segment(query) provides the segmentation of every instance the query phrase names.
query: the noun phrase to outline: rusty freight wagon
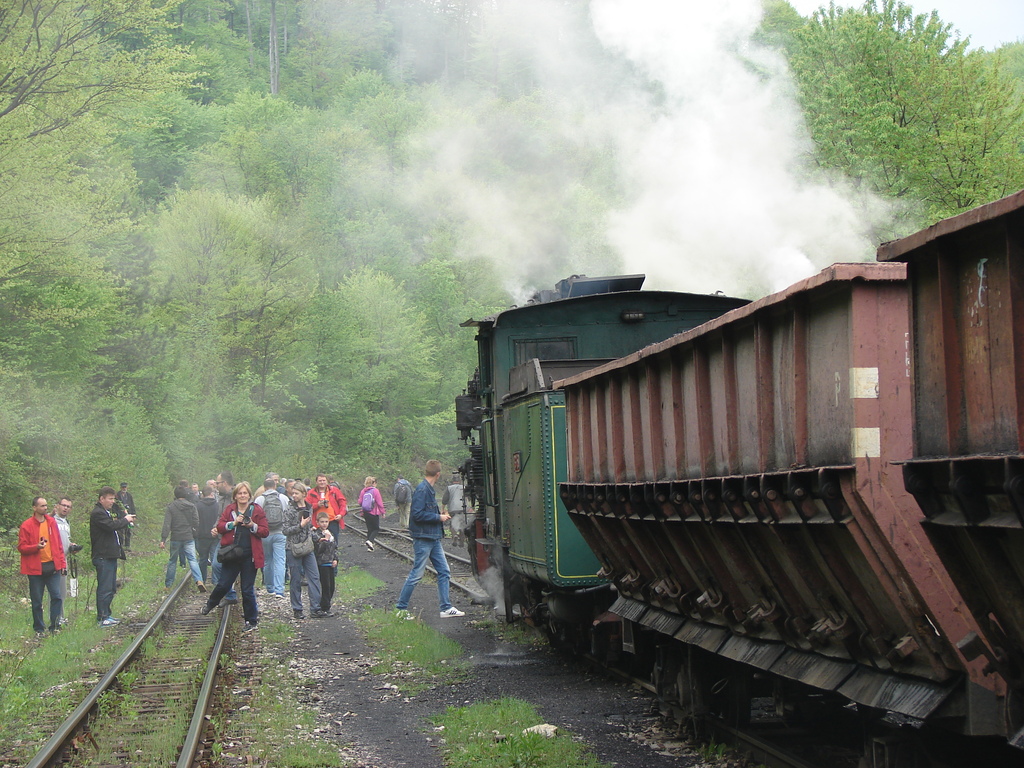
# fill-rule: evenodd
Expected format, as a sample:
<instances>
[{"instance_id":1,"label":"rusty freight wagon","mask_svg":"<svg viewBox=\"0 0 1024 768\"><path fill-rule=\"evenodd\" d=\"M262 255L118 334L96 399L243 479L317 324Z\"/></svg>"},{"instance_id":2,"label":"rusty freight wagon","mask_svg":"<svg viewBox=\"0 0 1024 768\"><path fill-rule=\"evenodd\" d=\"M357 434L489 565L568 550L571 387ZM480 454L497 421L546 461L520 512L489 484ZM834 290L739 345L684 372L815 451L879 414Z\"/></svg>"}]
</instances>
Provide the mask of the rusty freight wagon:
<instances>
[{"instance_id":1,"label":"rusty freight wagon","mask_svg":"<svg viewBox=\"0 0 1024 768\"><path fill-rule=\"evenodd\" d=\"M878 260L906 262L910 289L912 362L915 378L913 458L903 466L907 490L912 493L925 517L924 527L982 630L953 637L967 658L984 660L987 671L1002 678L1015 694L1003 712L1011 744L1024 748L1024 547L1024 191L939 223L910 237L881 246Z\"/></svg>"},{"instance_id":2,"label":"rusty freight wagon","mask_svg":"<svg viewBox=\"0 0 1024 768\"><path fill-rule=\"evenodd\" d=\"M560 493L566 508L619 593L610 611L620 619L623 649L650 663L661 698L686 715L712 714L741 725L749 719L754 697L772 697L777 712L832 724L854 715L874 753L900 747L873 729L885 720L975 735L1000 734L1001 688L962 659L953 642L977 629L918 522L921 515L904 486L900 461L911 455L912 376L905 267L899 264L837 264L802 282L658 344L558 383L565 390L569 462Z\"/></svg>"}]
</instances>

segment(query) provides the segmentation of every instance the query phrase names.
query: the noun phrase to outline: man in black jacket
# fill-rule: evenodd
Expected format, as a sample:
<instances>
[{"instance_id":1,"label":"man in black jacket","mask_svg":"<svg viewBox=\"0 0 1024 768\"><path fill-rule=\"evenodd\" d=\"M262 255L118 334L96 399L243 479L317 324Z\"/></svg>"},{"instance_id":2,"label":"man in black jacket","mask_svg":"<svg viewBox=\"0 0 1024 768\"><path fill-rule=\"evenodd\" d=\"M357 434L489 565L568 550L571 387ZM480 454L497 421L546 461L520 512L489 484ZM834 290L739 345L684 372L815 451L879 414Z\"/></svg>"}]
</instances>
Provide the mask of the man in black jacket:
<instances>
[{"instance_id":1,"label":"man in black jacket","mask_svg":"<svg viewBox=\"0 0 1024 768\"><path fill-rule=\"evenodd\" d=\"M92 560L97 573L97 616L100 626L113 626L121 622L111 616L111 604L116 588L117 560L125 560L125 555L121 537L134 521L136 515L113 509L116 498L114 488L105 485L99 492L98 502L90 514L90 529Z\"/></svg>"}]
</instances>

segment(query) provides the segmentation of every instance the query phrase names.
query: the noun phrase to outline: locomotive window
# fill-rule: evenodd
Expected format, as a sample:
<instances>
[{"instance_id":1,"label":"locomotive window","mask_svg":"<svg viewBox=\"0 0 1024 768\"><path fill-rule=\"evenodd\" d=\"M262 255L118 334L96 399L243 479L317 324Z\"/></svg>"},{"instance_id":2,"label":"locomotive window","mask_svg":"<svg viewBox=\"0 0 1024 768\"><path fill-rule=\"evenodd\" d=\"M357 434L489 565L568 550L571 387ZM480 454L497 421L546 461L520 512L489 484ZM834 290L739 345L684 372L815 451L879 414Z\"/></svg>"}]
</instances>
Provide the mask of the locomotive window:
<instances>
[{"instance_id":1,"label":"locomotive window","mask_svg":"<svg viewBox=\"0 0 1024 768\"><path fill-rule=\"evenodd\" d=\"M557 338L555 339L529 339L515 340L515 364L520 365L534 358L542 360L562 360L577 359L575 338Z\"/></svg>"}]
</instances>

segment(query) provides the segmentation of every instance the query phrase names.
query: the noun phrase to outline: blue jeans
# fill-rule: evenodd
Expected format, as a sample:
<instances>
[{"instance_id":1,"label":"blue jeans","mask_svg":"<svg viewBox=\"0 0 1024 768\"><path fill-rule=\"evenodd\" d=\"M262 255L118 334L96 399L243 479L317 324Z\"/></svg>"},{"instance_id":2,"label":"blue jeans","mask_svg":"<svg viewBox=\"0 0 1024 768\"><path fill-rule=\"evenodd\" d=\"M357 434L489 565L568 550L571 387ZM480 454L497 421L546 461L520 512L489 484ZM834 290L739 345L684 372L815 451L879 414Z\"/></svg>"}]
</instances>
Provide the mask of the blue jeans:
<instances>
[{"instance_id":1,"label":"blue jeans","mask_svg":"<svg viewBox=\"0 0 1024 768\"><path fill-rule=\"evenodd\" d=\"M212 580L215 585L219 584L221 579L221 574L223 566L217 558L220 547L220 540L218 539L210 551L211 575ZM228 601L237 602L238 596L232 582L232 585L224 596Z\"/></svg>"},{"instance_id":2,"label":"blue jeans","mask_svg":"<svg viewBox=\"0 0 1024 768\"><path fill-rule=\"evenodd\" d=\"M315 554L311 552L299 559L288 550L287 559L291 574L290 581L290 596L291 606L294 611L301 611L303 607L301 590L303 578L307 580L307 588L311 611L321 608L321 584Z\"/></svg>"},{"instance_id":3,"label":"blue jeans","mask_svg":"<svg viewBox=\"0 0 1024 768\"><path fill-rule=\"evenodd\" d=\"M269 593L284 595L285 566L287 545L286 536L279 530L273 531L263 540L263 545L265 561L264 570L264 583Z\"/></svg>"},{"instance_id":4,"label":"blue jeans","mask_svg":"<svg viewBox=\"0 0 1024 768\"><path fill-rule=\"evenodd\" d=\"M451 607L449 595L450 570L442 546L442 539L413 538L414 564L401 591L396 607L401 610L407 609L414 589L422 578L425 571L428 558L437 572L438 593L441 612Z\"/></svg>"},{"instance_id":5,"label":"blue jeans","mask_svg":"<svg viewBox=\"0 0 1024 768\"><path fill-rule=\"evenodd\" d=\"M189 568L194 582L203 581L202 574L198 564L194 540L180 541L170 540L167 545L169 556L165 577L165 587L172 587L176 574L179 554L183 553Z\"/></svg>"},{"instance_id":6,"label":"blue jeans","mask_svg":"<svg viewBox=\"0 0 1024 768\"><path fill-rule=\"evenodd\" d=\"M116 588L116 578L118 563L118 558L106 558L94 557L92 561L97 572L97 596L96 600L97 618L100 622L111 616L111 604Z\"/></svg>"},{"instance_id":7,"label":"blue jeans","mask_svg":"<svg viewBox=\"0 0 1024 768\"><path fill-rule=\"evenodd\" d=\"M49 628L51 632L58 630L63 608L63 595L61 587L61 573L55 570L51 575L28 575L29 587L32 610L33 628L36 633L44 632L47 628L43 621L43 603L44 591L49 592L50 606L50 623Z\"/></svg>"},{"instance_id":8,"label":"blue jeans","mask_svg":"<svg viewBox=\"0 0 1024 768\"><path fill-rule=\"evenodd\" d=\"M255 593L255 582L257 570L251 558L239 563L221 564L221 577L208 599L207 605L213 609L233 588L234 580L240 576L243 613L245 621L249 623L256 623L258 619L258 609Z\"/></svg>"}]
</instances>

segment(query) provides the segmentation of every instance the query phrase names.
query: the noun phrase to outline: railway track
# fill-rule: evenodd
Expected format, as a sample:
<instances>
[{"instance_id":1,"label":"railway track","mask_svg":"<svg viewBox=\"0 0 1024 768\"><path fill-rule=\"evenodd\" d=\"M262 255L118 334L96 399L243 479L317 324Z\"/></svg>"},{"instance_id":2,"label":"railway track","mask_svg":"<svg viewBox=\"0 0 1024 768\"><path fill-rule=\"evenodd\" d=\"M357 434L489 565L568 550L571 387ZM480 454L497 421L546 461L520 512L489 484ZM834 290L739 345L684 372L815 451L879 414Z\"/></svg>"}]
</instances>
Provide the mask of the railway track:
<instances>
[{"instance_id":1,"label":"railway track","mask_svg":"<svg viewBox=\"0 0 1024 768\"><path fill-rule=\"evenodd\" d=\"M770 768L820 768L820 764L809 761L775 740L767 733L755 728L740 729L729 726L710 717L704 724L709 738L716 743L726 745L750 757L755 763ZM451 585L466 593L476 603L487 603L494 602L479 587L472 573L469 558L450 549L450 541L446 539L444 543L446 554L452 573ZM375 543L376 548L382 548L408 561L412 561L412 538L406 534L392 529L381 528ZM657 689L651 681L637 677L629 672L606 664L590 654L582 654L581 658L591 666L624 683L633 685L657 696ZM365 539L367 534L358 517L352 514L344 530Z\"/></svg>"},{"instance_id":2,"label":"railway track","mask_svg":"<svg viewBox=\"0 0 1024 768\"><path fill-rule=\"evenodd\" d=\"M473 575L469 558L453 550L450 539L444 539L443 544L451 572L451 587L458 589L469 597L474 604L489 604L494 602L479 585ZM406 533L392 529L380 528L374 547L384 549L412 563L413 559L412 538ZM367 533L363 522L355 515L349 517L344 530L361 537L365 540ZM436 576L436 570L428 563L427 570Z\"/></svg>"},{"instance_id":3,"label":"railway track","mask_svg":"<svg viewBox=\"0 0 1024 768\"><path fill-rule=\"evenodd\" d=\"M198 596L191 592L192 580L185 577L167 597L151 619L89 693L26 766L36 768L61 765L82 766L176 765L180 768L192 767L204 751L204 729L216 689L219 659L229 648L231 607L226 605L218 620L216 614L205 616L198 614Z\"/></svg>"}]
</instances>

